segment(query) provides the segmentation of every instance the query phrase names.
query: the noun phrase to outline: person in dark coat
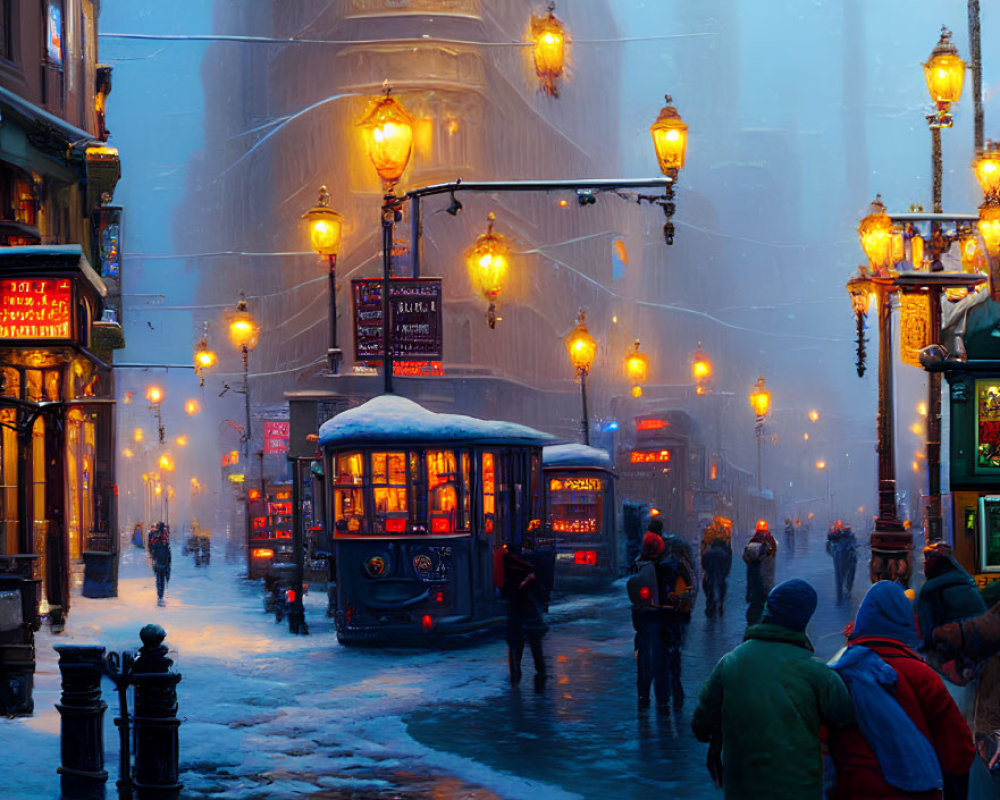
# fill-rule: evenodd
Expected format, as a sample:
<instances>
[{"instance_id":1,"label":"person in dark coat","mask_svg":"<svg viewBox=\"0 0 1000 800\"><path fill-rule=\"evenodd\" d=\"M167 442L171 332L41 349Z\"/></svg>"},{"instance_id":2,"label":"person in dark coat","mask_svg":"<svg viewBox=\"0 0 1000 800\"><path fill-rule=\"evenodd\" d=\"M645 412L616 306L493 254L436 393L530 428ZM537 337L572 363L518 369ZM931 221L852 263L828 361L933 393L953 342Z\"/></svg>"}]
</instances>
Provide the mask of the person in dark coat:
<instances>
[{"instance_id":1,"label":"person in dark coat","mask_svg":"<svg viewBox=\"0 0 1000 800\"><path fill-rule=\"evenodd\" d=\"M658 603L632 607L632 620L635 633L638 704L641 709L650 705L650 687L655 691L658 710L669 710L672 697L675 709L683 705L684 693L681 682L681 651L686 627L690 620L690 588L694 579L684 562L675 555L668 553L661 537L652 531L648 531L643 540L638 565L652 564L655 571Z\"/></svg>"},{"instance_id":2,"label":"person in dark coat","mask_svg":"<svg viewBox=\"0 0 1000 800\"><path fill-rule=\"evenodd\" d=\"M857 564L857 543L851 527L838 520L830 529L827 535L826 551L833 558L836 596L836 602L839 604L850 597L853 587Z\"/></svg>"},{"instance_id":3,"label":"person in dark coat","mask_svg":"<svg viewBox=\"0 0 1000 800\"><path fill-rule=\"evenodd\" d=\"M701 555L702 583L705 594L705 614L710 617L723 614L727 587L727 579L731 570L732 558L732 549L728 541L721 537L715 537Z\"/></svg>"},{"instance_id":4,"label":"person in dark coat","mask_svg":"<svg viewBox=\"0 0 1000 800\"><path fill-rule=\"evenodd\" d=\"M768 594L774 585L777 544L769 530L765 520L758 520L755 533L744 549L742 558L747 565L747 624L752 625L760 622Z\"/></svg>"},{"instance_id":5,"label":"person in dark coat","mask_svg":"<svg viewBox=\"0 0 1000 800\"><path fill-rule=\"evenodd\" d=\"M511 685L517 685L521 678L521 662L525 644L529 644L535 668L535 689L540 690L544 685L547 674L542 645L542 640L547 628L543 618L544 602L543 594L534 564L528 559L529 553L516 553L508 548L503 555L503 583L502 592L508 603L506 638L508 645L508 662Z\"/></svg>"},{"instance_id":6,"label":"person in dark coat","mask_svg":"<svg viewBox=\"0 0 1000 800\"><path fill-rule=\"evenodd\" d=\"M159 606L165 606L164 594L166 586L170 579L171 561L171 552L168 533L166 527L163 523L159 523L155 530L150 532L149 539L149 552L156 580L157 597Z\"/></svg>"},{"instance_id":7,"label":"person in dark coat","mask_svg":"<svg viewBox=\"0 0 1000 800\"><path fill-rule=\"evenodd\" d=\"M930 649L933 645L933 629L948 623L979 616L987 610L973 578L955 559L949 546L943 543L932 543L924 548L924 572L926 579L917 596L916 610L923 648Z\"/></svg>"},{"instance_id":8,"label":"person in dark coat","mask_svg":"<svg viewBox=\"0 0 1000 800\"><path fill-rule=\"evenodd\" d=\"M831 666L842 675L851 694L858 724L831 732L829 744L837 775L831 800L938 800L944 798L965 798L969 772L974 756L973 738L965 720L938 674L913 651L920 641L912 606L900 584L881 580L869 589L859 608L846 650Z\"/></svg>"},{"instance_id":9,"label":"person in dark coat","mask_svg":"<svg viewBox=\"0 0 1000 800\"><path fill-rule=\"evenodd\" d=\"M720 778L726 800L821 800L823 784L820 737L821 726L836 727L850 724L855 719L850 697L838 673L813 658L813 648L804 630L818 603L816 591L805 581L795 578L773 587L767 599L762 623L748 627L744 642L719 660L701 689L698 704L690 723L697 740L710 743L710 772Z\"/></svg>"}]
</instances>

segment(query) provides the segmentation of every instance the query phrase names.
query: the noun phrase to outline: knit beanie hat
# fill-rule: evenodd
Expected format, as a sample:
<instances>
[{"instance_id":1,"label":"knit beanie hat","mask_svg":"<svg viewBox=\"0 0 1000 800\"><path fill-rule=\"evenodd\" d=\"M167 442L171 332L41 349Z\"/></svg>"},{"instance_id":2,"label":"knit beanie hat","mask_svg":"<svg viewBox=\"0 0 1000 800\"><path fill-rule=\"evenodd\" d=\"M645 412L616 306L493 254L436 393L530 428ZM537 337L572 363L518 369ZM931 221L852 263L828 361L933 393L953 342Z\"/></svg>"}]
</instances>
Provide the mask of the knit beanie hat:
<instances>
[{"instance_id":1,"label":"knit beanie hat","mask_svg":"<svg viewBox=\"0 0 1000 800\"><path fill-rule=\"evenodd\" d=\"M661 537L655 533L651 532L647 532L642 540L641 555L644 559L653 559L664 553L665 545Z\"/></svg>"},{"instance_id":2,"label":"knit beanie hat","mask_svg":"<svg viewBox=\"0 0 1000 800\"><path fill-rule=\"evenodd\" d=\"M794 578L780 583L771 590L767 599L763 617L763 623L777 624L798 632L804 632L809 620L817 607L818 599L815 589L802 579Z\"/></svg>"}]
</instances>

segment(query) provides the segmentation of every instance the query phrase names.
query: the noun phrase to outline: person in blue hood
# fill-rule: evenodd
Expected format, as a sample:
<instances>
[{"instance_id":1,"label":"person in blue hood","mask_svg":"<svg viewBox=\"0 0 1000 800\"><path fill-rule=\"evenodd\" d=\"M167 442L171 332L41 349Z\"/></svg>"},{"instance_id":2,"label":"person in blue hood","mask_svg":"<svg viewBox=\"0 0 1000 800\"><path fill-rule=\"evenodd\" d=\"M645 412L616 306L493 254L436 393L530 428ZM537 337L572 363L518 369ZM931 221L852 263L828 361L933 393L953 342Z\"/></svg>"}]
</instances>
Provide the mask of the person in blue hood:
<instances>
[{"instance_id":1,"label":"person in blue hood","mask_svg":"<svg viewBox=\"0 0 1000 800\"><path fill-rule=\"evenodd\" d=\"M938 675L914 651L920 640L912 607L900 583L881 580L872 586L861 603L845 652L829 665L842 676L853 701L857 724L830 733L829 747L836 769L836 783L831 800L900 800L908 797L923 800L965 798L969 771L974 757L973 738L963 716Z\"/></svg>"},{"instance_id":2,"label":"person in blue hood","mask_svg":"<svg viewBox=\"0 0 1000 800\"><path fill-rule=\"evenodd\" d=\"M922 649L933 648L933 629L948 623L978 616L986 611L986 606L971 576L953 557L951 547L939 542L930 544L924 548L924 573L927 580L921 588L916 601L916 610L922 641Z\"/></svg>"}]
</instances>

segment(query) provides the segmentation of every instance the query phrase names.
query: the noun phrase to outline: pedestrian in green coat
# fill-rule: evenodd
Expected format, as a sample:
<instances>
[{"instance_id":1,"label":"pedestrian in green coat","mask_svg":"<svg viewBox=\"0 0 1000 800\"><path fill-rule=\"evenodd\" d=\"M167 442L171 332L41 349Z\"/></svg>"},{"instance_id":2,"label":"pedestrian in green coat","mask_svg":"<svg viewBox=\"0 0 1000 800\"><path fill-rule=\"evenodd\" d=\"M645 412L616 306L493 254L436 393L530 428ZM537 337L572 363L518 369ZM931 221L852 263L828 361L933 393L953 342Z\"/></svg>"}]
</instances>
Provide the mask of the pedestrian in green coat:
<instances>
[{"instance_id":1,"label":"pedestrian in green coat","mask_svg":"<svg viewBox=\"0 0 1000 800\"><path fill-rule=\"evenodd\" d=\"M853 703L841 678L828 666L812 658L813 648L804 630L817 605L816 591L802 579L792 579L775 586L768 595L762 623L750 626L741 645L721 658L701 689L698 705L692 717L692 731L700 741L711 742L709 767L712 771L712 758L721 743L721 780L726 800L822 800L823 772L820 743L820 725L842 727L854 721Z\"/></svg>"}]
</instances>

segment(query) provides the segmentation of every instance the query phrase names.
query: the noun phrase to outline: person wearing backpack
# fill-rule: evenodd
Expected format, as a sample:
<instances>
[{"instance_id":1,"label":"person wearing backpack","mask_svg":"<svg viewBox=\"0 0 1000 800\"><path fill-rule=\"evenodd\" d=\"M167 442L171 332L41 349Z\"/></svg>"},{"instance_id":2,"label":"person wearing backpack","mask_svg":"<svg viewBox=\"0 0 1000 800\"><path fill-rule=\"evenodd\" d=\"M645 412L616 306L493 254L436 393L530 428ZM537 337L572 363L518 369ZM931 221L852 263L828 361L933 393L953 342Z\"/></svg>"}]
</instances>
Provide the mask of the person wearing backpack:
<instances>
[{"instance_id":1,"label":"person wearing backpack","mask_svg":"<svg viewBox=\"0 0 1000 800\"><path fill-rule=\"evenodd\" d=\"M171 568L171 553L169 541L169 533L164 523L159 523L155 530L150 533L149 540L149 552L156 581L157 598L159 606L165 606L164 596L166 585L169 581Z\"/></svg>"},{"instance_id":2,"label":"person wearing backpack","mask_svg":"<svg viewBox=\"0 0 1000 800\"><path fill-rule=\"evenodd\" d=\"M637 672L638 708L643 709L650 706L650 689L654 689L658 710L669 709L672 695L677 709L682 704L684 695L681 683L680 649L685 628L690 619L690 588L693 582L690 573L676 556L666 554L666 547L661 537L649 530L644 537L638 562L638 572L627 582L631 604Z\"/></svg>"}]
</instances>

